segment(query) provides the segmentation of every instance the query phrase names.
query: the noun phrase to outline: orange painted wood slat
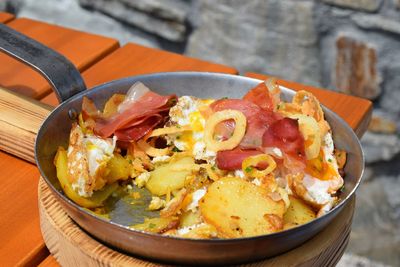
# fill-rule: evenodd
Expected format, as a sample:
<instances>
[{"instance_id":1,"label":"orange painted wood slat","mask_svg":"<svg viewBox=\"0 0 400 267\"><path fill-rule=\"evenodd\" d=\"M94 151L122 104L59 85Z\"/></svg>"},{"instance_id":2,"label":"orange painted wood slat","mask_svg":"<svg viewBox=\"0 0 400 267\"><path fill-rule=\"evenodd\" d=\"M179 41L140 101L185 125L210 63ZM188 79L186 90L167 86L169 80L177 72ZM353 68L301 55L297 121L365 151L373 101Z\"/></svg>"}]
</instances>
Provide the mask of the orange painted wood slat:
<instances>
[{"instance_id":1,"label":"orange painted wood slat","mask_svg":"<svg viewBox=\"0 0 400 267\"><path fill-rule=\"evenodd\" d=\"M51 255L50 255L37 266L39 267L59 267L60 265L55 258Z\"/></svg>"},{"instance_id":2,"label":"orange painted wood slat","mask_svg":"<svg viewBox=\"0 0 400 267\"><path fill-rule=\"evenodd\" d=\"M372 114L372 102L369 100L324 89L293 82L280 79L276 80L278 84L293 90L305 90L314 94L320 101L324 105L336 113L346 121L355 131L360 138L365 131L366 131ZM246 76L263 80L268 79L267 75L252 73L245 73Z\"/></svg>"},{"instance_id":3,"label":"orange painted wood slat","mask_svg":"<svg viewBox=\"0 0 400 267\"><path fill-rule=\"evenodd\" d=\"M88 87L90 88L105 82L130 76L153 73L160 72L183 71L198 71L217 72L233 74L237 74L237 70L233 68L219 64L209 62L193 58L186 57L178 54L142 46L130 43L119 49L114 52L83 73L83 76ZM59 104L53 92L41 101L51 105Z\"/></svg>"},{"instance_id":4,"label":"orange painted wood slat","mask_svg":"<svg viewBox=\"0 0 400 267\"><path fill-rule=\"evenodd\" d=\"M0 23L7 23L14 19L16 17L12 14L4 12L0 12Z\"/></svg>"},{"instance_id":5,"label":"orange painted wood slat","mask_svg":"<svg viewBox=\"0 0 400 267\"><path fill-rule=\"evenodd\" d=\"M0 226L0 258L1 266L6 266L27 265L32 266L41 262L49 253L42 238L39 225L39 218L37 200L38 199L37 190L39 176L39 172L36 166L14 157L1 151L0 153Z\"/></svg>"},{"instance_id":6,"label":"orange painted wood slat","mask_svg":"<svg viewBox=\"0 0 400 267\"><path fill-rule=\"evenodd\" d=\"M56 50L68 58L81 72L120 46L118 41L110 38L82 32L25 18L19 18L7 23L10 27ZM1 53L0 54L0 87L11 89L28 96L35 98L41 98L48 94L51 90L47 81L39 74L23 64L5 54Z\"/></svg>"}]
</instances>

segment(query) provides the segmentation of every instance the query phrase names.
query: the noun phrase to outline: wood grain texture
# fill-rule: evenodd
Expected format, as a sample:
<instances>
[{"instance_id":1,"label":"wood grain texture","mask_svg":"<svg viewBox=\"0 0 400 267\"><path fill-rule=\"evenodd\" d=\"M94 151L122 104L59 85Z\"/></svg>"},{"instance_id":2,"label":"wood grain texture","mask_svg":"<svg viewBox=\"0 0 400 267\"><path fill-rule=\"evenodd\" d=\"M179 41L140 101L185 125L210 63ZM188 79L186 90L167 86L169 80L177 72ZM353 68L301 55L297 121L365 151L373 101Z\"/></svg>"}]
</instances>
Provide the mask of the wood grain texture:
<instances>
[{"instance_id":1,"label":"wood grain texture","mask_svg":"<svg viewBox=\"0 0 400 267\"><path fill-rule=\"evenodd\" d=\"M81 72L114 50L119 46L118 41L110 38L82 32L25 18L19 18L7 23L10 27L42 43L59 52L69 59ZM34 98L41 98L50 93L51 89L47 81L39 74L20 62L2 53L0 53L0 86Z\"/></svg>"},{"instance_id":2,"label":"wood grain texture","mask_svg":"<svg viewBox=\"0 0 400 267\"><path fill-rule=\"evenodd\" d=\"M34 155L34 144L37 133L43 121L50 114L51 107L33 99L25 98L19 94L0 88L0 149L33 163L35 162Z\"/></svg>"},{"instance_id":3,"label":"wood grain texture","mask_svg":"<svg viewBox=\"0 0 400 267\"><path fill-rule=\"evenodd\" d=\"M142 260L114 250L100 243L88 235L77 226L68 216L57 201L42 178L39 183L39 200L40 220L43 236L50 251L58 262L48 266L58 266L58 264L66 266L163 266L156 263ZM269 266L334 266L341 257L348 242L355 203L354 196L348 203L344 209L330 225L315 237L299 247L281 255L266 260L244 265L248 267Z\"/></svg>"},{"instance_id":4,"label":"wood grain texture","mask_svg":"<svg viewBox=\"0 0 400 267\"><path fill-rule=\"evenodd\" d=\"M343 94L324 89L289 81L278 79L278 84L297 91L300 90L305 90L314 94L320 101L324 105L336 113L346 121L355 131L360 138L366 131L372 115L372 102L366 99ZM268 79L267 75L252 73L246 73L246 76L263 80Z\"/></svg>"},{"instance_id":5,"label":"wood grain texture","mask_svg":"<svg viewBox=\"0 0 400 267\"><path fill-rule=\"evenodd\" d=\"M7 23L14 19L16 17L12 14L4 12L0 12L0 23Z\"/></svg>"},{"instance_id":6,"label":"wood grain texture","mask_svg":"<svg viewBox=\"0 0 400 267\"><path fill-rule=\"evenodd\" d=\"M131 76L153 73L162 72L187 71L199 71L216 72L233 74L237 74L237 70L233 68L226 66L180 55L174 53L146 47L130 43L115 51L82 74L89 89L97 85L114 80ZM41 100L44 102L54 106L58 104L58 101L53 93Z\"/></svg>"},{"instance_id":7,"label":"wood grain texture","mask_svg":"<svg viewBox=\"0 0 400 267\"><path fill-rule=\"evenodd\" d=\"M60 266L56 259L55 260L54 256L50 255L44 259L38 266L39 267L58 267Z\"/></svg>"},{"instance_id":8,"label":"wood grain texture","mask_svg":"<svg viewBox=\"0 0 400 267\"><path fill-rule=\"evenodd\" d=\"M0 152L0 226L0 258L1 266L34 266L43 260L49 253L45 245L40 231L37 198L37 189L39 174L36 166L14 157L4 152Z\"/></svg>"}]
</instances>

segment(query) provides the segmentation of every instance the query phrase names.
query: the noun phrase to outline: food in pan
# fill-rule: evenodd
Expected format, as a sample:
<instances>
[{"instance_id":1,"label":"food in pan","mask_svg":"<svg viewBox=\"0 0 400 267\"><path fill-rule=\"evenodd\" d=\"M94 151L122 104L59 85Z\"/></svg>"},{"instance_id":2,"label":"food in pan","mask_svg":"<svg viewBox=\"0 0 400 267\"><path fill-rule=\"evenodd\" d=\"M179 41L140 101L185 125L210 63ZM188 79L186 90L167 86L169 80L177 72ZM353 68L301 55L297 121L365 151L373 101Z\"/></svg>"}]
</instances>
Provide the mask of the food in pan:
<instances>
[{"instance_id":1,"label":"food in pan","mask_svg":"<svg viewBox=\"0 0 400 267\"><path fill-rule=\"evenodd\" d=\"M55 158L57 176L64 192L75 203L105 218L111 219L117 202L123 200L136 212L143 214L140 221L132 222L131 228L154 233L189 238L233 238L255 236L277 232L304 224L326 213L337 204L343 185L343 169L346 162L346 153L342 150L335 149L331 130L318 101L312 94L305 91L297 92L290 103L281 100L279 87L272 78L254 87L241 99L200 99L192 96L158 95L139 82L134 84L126 95L115 94L106 103L101 112L89 98L84 98L78 121L72 125L68 148L59 148Z\"/></svg>"}]
</instances>

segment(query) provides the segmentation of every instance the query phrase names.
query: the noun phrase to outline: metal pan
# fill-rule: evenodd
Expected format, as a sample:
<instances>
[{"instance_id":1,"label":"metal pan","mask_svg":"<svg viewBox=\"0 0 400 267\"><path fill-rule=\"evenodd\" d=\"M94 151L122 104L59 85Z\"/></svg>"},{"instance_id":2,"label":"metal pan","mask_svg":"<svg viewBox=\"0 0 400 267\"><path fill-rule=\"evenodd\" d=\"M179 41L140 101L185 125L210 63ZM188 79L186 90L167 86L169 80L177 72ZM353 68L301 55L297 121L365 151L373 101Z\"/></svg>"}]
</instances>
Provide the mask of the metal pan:
<instances>
[{"instance_id":1,"label":"metal pan","mask_svg":"<svg viewBox=\"0 0 400 267\"><path fill-rule=\"evenodd\" d=\"M285 252L301 244L317 234L335 218L355 192L360 182L364 166L363 153L358 139L350 127L339 117L327 108L323 108L327 119L331 125L336 146L349 152L346 167L345 189L342 194L340 203L327 214L304 225L288 230L272 234L248 238L205 240L185 239L141 232L128 228L126 221L142 219L143 215L137 214L130 215L126 214L118 215L111 221L103 220L75 204L62 193L56 175L53 159L58 146L67 146L71 123L80 112L83 96L87 96L94 101L99 108L103 107L107 99L116 93L125 93L134 82L140 81L156 92L162 94L192 95L205 98L219 98L227 96L234 98L240 98L251 88L258 84L260 80L225 74L191 72L171 73L161 73L127 78L110 82L87 90L79 73L71 63L61 55L5 26L0 24L0 50L31 66L42 74L49 81L62 104L52 111L39 130L36 141L35 150L36 162L41 174L53 193L71 218L92 236L111 246L136 256L164 262L183 264L232 264L258 260ZM291 90L281 87L284 100L289 100L295 93Z\"/></svg>"}]
</instances>

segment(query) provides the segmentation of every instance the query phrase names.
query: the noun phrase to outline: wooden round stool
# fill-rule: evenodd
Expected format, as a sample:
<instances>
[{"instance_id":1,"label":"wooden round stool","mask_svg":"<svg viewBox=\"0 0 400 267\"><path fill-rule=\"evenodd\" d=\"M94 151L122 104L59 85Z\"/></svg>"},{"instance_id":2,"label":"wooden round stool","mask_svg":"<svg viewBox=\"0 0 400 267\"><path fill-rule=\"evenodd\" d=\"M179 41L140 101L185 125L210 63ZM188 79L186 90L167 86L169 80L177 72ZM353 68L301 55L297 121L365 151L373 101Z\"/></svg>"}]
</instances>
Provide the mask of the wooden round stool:
<instances>
[{"instance_id":1,"label":"wooden round stool","mask_svg":"<svg viewBox=\"0 0 400 267\"><path fill-rule=\"evenodd\" d=\"M41 177L39 183L38 190L39 202L40 222L42 234L48 249L62 266L163 266L161 264L140 259L134 257L115 250L101 243L90 236L77 225L72 220L62 208ZM260 261L243 265L244 266L335 266L343 254L349 240L350 233L355 204L355 198L353 197L342 211L328 227L322 231L316 236L302 245L290 251L278 256Z\"/></svg>"}]
</instances>

